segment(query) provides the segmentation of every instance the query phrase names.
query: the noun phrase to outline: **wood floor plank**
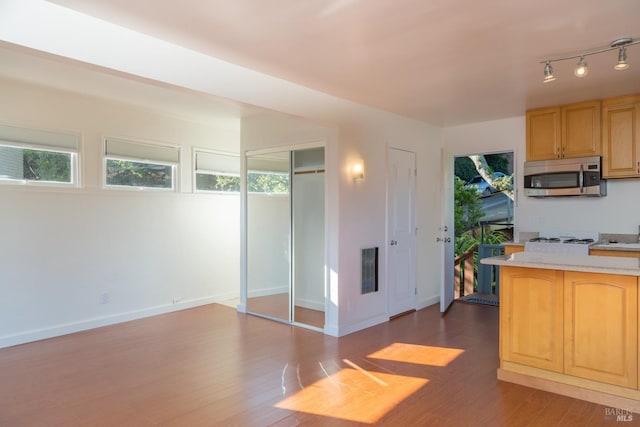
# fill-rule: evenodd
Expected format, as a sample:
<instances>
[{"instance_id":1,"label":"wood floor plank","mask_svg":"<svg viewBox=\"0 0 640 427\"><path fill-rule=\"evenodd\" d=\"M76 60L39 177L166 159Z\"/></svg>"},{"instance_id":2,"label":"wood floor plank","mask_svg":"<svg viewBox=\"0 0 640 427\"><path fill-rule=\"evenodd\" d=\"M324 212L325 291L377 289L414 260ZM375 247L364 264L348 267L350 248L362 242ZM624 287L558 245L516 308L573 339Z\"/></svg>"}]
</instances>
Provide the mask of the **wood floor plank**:
<instances>
[{"instance_id":1,"label":"wood floor plank","mask_svg":"<svg viewBox=\"0 0 640 427\"><path fill-rule=\"evenodd\" d=\"M385 426L484 426L613 425L602 406L496 380L498 357L498 308L456 303L443 318L436 305L339 339L312 331L238 313L230 307L214 304L0 350L0 426L201 426L222 425L251 426L351 426L375 424ZM639 425L639 418L623 425Z\"/></svg>"}]
</instances>

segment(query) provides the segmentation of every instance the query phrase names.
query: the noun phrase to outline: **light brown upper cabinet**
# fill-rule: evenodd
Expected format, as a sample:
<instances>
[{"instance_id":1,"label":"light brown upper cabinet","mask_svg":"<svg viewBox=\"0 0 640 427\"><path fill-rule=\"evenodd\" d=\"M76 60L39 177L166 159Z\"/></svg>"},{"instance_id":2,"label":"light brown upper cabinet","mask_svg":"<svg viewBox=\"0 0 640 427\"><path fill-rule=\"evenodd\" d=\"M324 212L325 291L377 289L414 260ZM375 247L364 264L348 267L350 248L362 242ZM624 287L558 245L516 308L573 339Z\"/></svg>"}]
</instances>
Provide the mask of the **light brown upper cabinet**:
<instances>
[{"instance_id":1,"label":"light brown upper cabinet","mask_svg":"<svg viewBox=\"0 0 640 427\"><path fill-rule=\"evenodd\" d=\"M603 101L603 178L635 178L640 177L640 95L608 99Z\"/></svg>"},{"instance_id":2,"label":"light brown upper cabinet","mask_svg":"<svg viewBox=\"0 0 640 427\"><path fill-rule=\"evenodd\" d=\"M526 115L526 145L528 161L576 157L597 156L601 155L601 101L590 101L569 105L532 110L528 111Z\"/></svg>"}]
</instances>

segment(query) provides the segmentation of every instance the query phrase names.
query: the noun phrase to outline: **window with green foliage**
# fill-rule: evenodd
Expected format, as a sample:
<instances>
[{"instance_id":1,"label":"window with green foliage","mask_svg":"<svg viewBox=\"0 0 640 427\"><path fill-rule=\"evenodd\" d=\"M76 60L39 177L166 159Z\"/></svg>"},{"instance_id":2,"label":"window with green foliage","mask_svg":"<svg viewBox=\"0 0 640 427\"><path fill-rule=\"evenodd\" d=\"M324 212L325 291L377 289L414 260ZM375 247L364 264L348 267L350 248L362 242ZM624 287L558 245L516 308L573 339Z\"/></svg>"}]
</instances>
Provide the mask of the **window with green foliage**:
<instances>
[{"instance_id":1,"label":"window with green foliage","mask_svg":"<svg viewBox=\"0 0 640 427\"><path fill-rule=\"evenodd\" d=\"M253 193L284 194L289 194L289 173L271 172L248 171L248 192Z\"/></svg>"},{"instance_id":2,"label":"window with green foliage","mask_svg":"<svg viewBox=\"0 0 640 427\"><path fill-rule=\"evenodd\" d=\"M173 174L174 166L136 161L121 160L106 158L106 184L110 186L126 186L148 188L169 189L173 189Z\"/></svg>"},{"instance_id":3,"label":"window with green foliage","mask_svg":"<svg viewBox=\"0 0 640 427\"><path fill-rule=\"evenodd\" d=\"M76 153L69 151L39 148L28 148L15 145L0 145L0 180L13 181L23 183L73 184L74 184L74 172Z\"/></svg>"},{"instance_id":4,"label":"window with green foliage","mask_svg":"<svg viewBox=\"0 0 640 427\"><path fill-rule=\"evenodd\" d=\"M195 177L195 191L200 192L240 192L240 160L238 155L234 154L217 152L197 149L194 153Z\"/></svg>"},{"instance_id":5,"label":"window with green foliage","mask_svg":"<svg viewBox=\"0 0 640 427\"><path fill-rule=\"evenodd\" d=\"M240 192L240 177L236 175L230 175L202 172L196 172L196 191L223 192Z\"/></svg>"},{"instance_id":6,"label":"window with green foliage","mask_svg":"<svg viewBox=\"0 0 640 427\"><path fill-rule=\"evenodd\" d=\"M132 187L142 189L174 190L176 171L179 161L179 147L159 145L112 138L105 138L105 185L111 187Z\"/></svg>"},{"instance_id":7,"label":"window with green foliage","mask_svg":"<svg viewBox=\"0 0 640 427\"><path fill-rule=\"evenodd\" d=\"M0 180L6 183L23 184L78 186L77 172L78 168L78 151L80 143L80 138L79 134L0 124Z\"/></svg>"}]
</instances>

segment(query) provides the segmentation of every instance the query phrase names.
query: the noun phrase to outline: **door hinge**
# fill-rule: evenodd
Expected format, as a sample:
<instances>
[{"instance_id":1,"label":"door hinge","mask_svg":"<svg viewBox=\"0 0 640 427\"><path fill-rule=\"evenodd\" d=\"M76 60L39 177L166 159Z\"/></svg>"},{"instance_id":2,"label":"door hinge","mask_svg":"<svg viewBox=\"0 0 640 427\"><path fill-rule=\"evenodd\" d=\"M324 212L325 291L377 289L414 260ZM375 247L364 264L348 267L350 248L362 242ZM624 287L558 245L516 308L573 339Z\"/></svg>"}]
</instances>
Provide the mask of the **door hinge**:
<instances>
[{"instance_id":1,"label":"door hinge","mask_svg":"<svg viewBox=\"0 0 640 427\"><path fill-rule=\"evenodd\" d=\"M417 295L417 288L414 288L414 295Z\"/></svg>"}]
</instances>

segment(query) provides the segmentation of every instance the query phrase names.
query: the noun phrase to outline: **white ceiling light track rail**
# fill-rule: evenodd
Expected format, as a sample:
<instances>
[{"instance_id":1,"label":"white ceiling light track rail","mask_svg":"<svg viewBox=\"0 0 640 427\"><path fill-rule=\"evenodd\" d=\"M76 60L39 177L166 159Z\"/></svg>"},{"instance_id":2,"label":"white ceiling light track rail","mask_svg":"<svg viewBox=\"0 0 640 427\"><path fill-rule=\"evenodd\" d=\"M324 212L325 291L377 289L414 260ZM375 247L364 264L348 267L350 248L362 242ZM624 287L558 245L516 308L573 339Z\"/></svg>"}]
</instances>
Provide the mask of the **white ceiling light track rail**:
<instances>
[{"instance_id":1,"label":"white ceiling light track rail","mask_svg":"<svg viewBox=\"0 0 640 427\"><path fill-rule=\"evenodd\" d=\"M612 41L608 47L590 50L573 55L544 60L539 63L545 64L544 71L544 83L552 82L556 79L554 75L551 63L556 62L579 58L579 60L574 71L575 77L584 77L588 74L589 70L585 57L618 49L618 60L614 67L615 70L620 71L628 69L629 65L627 61L627 55L626 48L635 45L640 44L640 40L635 40L629 37L624 37Z\"/></svg>"}]
</instances>

